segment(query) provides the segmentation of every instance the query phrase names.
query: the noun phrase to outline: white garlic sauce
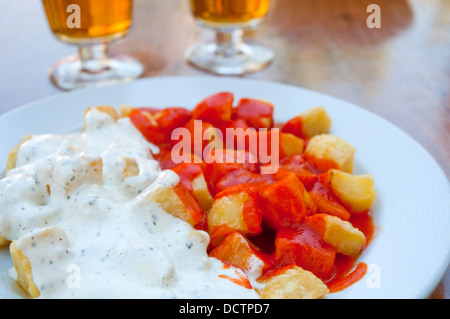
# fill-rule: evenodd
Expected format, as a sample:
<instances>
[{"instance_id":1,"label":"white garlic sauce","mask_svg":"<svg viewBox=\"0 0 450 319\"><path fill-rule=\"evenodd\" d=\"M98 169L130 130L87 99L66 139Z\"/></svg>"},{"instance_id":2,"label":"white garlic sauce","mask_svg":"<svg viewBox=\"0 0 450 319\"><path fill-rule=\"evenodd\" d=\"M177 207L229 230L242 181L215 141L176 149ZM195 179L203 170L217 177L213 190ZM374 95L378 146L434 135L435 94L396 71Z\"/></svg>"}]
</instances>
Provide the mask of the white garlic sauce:
<instances>
[{"instance_id":1,"label":"white garlic sauce","mask_svg":"<svg viewBox=\"0 0 450 319\"><path fill-rule=\"evenodd\" d=\"M127 117L115 121L105 113L92 109L85 114L85 128L83 132L60 135L38 135L23 143L19 149L15 169L10 170L5 178L0 181L0 234L10 240L16 240L16 247L29 259L32 269L33 280L40 292L40 298L259 298L255 290L241 286L223 277L236 278L243 275L241 271L224 265L217 259L208 257L206 249L210 238L206 232L196 230L189 224L167 213L157 204L148 200L146 195L159 185L175 186L179 181L178 175L171 171L162 171L149 150L156 148L146 141ZM138 175L124 178L125 158L133 158L139 169Z\"/></svg>"}]
</instances>

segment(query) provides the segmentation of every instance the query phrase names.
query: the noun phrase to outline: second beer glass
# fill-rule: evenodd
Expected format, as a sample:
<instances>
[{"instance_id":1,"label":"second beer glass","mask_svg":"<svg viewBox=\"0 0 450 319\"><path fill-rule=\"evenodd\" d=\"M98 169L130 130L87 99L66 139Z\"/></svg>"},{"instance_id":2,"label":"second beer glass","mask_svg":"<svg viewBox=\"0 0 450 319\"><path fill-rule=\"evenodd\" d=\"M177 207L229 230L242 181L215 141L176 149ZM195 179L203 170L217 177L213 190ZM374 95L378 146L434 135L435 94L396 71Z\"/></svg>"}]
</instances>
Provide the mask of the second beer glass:
<instances>
[{"instance_id":1,"label":"second beer glass","mask_svg":"<svg viewBox=\"0 0 450 319\"><path fill-rule=\"evenodd\" d=\"M274 55L273 51L264 47L246 43L243 40L243 34L244 30L253 29L257 28L268 13L270 0L190 0L191 9L196 21L200 26L212 29L216 32L216 39L215 43L197 43L188 48L186 55L189 62L196 67L216 74L227 75L237 75L257 71L265 67L272 62Z\"/></svg>"}]
</instances>

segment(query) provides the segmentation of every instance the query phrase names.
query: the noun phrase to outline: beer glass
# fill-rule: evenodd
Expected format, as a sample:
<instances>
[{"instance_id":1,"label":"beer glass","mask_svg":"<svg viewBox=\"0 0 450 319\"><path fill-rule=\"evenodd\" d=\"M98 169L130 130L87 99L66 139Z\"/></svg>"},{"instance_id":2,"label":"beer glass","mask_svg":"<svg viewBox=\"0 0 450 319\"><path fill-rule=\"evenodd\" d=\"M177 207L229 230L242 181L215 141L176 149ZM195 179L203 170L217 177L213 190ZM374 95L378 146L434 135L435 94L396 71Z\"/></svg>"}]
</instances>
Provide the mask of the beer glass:
<instances>
[{"instance_id":1,"label":"beer glass","mask_svg":"<svg viewBox=\"0 0 450 319\"><path fill-rule=\"evenodd\" d=\"M265 47L243 42L243 34L245 30L256 29L263 20L269 10L270 0L190 0L192 13L198 25L214 30L215 34L215 43L197 43L189 47L186 53L186 57L189 63L196 67L216 74L227 75L237 75L257 71L265 67L272 62L274 55L273 51Z\"/></svg>"},{"instance_id":2,"label":"beer glass","mask_svg":"<svg viewBox=\"0 0 450 319\"><path fill-rule=\"evenodd\" d=\"M137 59L129 55L109 55L108 50L108 45L111 41L122 38L128 33L132 22L132 14L133 0L42 0L49 25L54 35L61 41L78 46L78 54L62 59L53 65L49 72L50 79L59 88L66 90L98 86L131 80L140 76L143 72L143 66Z\"/></svg>"}]
</instances>

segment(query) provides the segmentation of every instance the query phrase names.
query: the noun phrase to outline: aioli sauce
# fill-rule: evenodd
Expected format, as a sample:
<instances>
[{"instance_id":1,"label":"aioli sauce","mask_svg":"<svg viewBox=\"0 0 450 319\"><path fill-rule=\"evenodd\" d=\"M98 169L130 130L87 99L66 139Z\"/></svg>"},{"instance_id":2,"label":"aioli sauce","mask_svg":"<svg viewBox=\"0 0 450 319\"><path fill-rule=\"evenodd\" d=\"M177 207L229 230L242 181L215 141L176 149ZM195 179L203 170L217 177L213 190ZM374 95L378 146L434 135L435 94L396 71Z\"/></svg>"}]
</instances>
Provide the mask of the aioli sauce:
<instances>
[{"instance_id":1,"label":"aioli sauce","mask_svg":"<svg viewBox=\"0 0 450 319\"><path fill-rule=\"evenodd\" d=\"M176 186L179 182L179 175L169 170L162 170L150 153L157 148L147 142L127 117L115 121L105 113L92 109L86 113L84 132L61 135L45 135L35 136L21 146L18 152L16 165L0 183L0 234L10 240L16 240L16 247L29 259L32 269L33 280L40 292L39 298L260 298L254 289L237 284L244 274L238 269L226 266L217 259L208 257L207 252L209 237L206 232L196 230L189 224L169 214L157 204L148 200L147 195L159 185ZM132 158L139 168L137 176L123 176L127 160ZM14 268L9 272L14 276Z\"/></svg>"}]
</instances>

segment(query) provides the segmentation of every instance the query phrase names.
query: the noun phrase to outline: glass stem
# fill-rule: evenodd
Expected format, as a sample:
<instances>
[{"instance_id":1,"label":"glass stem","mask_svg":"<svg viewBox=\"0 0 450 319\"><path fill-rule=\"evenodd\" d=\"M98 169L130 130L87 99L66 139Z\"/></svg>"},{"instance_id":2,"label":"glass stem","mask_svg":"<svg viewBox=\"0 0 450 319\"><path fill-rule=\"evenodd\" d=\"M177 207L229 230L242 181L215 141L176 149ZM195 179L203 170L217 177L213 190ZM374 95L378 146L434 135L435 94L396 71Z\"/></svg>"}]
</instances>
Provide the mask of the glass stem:
<instances>
[{"instance_id":1,"label":"glass stem","mask_svg":"<svg viewBox=\"0 0 450 319\"><path fill-rule=\"evenodd\" d=\"M109 60L108 45L104 43L84 45L79 46L79 54L82 66L82 72L93 74L97 74L105 71L110 69L109 64Z\"/></svg>"},{"instance_id":2,"label":"glass stem","mask_svg":"<svg viewBox=\"0 0 450 319\"><path fill-rule=\"evenodd\" d=\"M216 41L217 47L216 54L225 57L234 57L243 53L242 51L242 47L244 43L243 40L243 29L235 29L230 31L222 31L220 30L216 31Z\"/></svg>"}]
</instances>

